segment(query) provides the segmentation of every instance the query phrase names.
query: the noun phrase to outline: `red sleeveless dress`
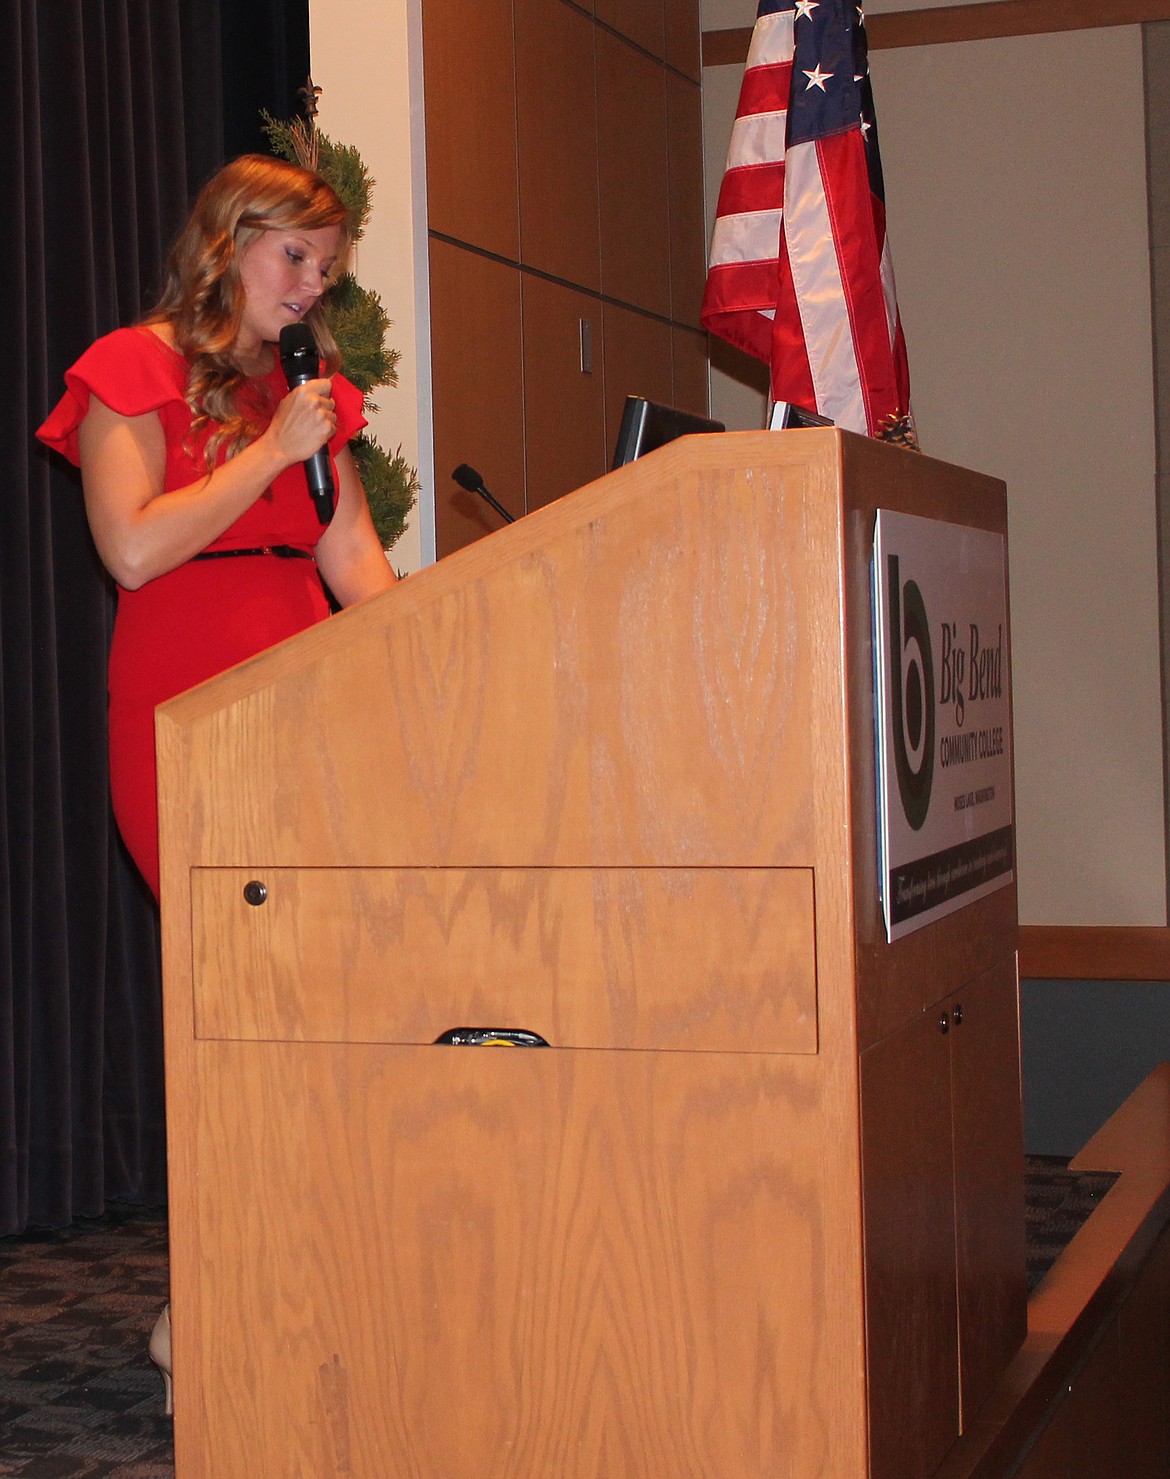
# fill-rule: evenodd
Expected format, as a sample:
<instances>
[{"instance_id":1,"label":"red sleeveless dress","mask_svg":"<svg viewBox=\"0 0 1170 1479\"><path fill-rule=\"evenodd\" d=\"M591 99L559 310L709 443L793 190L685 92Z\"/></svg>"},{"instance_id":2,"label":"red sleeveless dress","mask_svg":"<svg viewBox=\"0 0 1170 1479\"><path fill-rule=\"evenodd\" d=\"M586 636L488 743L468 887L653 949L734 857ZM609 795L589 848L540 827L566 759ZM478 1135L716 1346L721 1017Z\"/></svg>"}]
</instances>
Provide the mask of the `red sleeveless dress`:
<instances>
[{"instance_id":1,"label":"red sleeveless dress","mask_svg":"<svg viewBox=\"0 0 1170 1479\"><path fill-rule=\"evenodd\" d=\"M325 618L329 606L312 560L248 556L189 562L131 592L120 587L109 665L109 742L112 798L116 820L129 851L157 897L159 885L157 797L153 715L157 705ZM116 412L129 417L156 412L164 428L167 452L164 493L190 485L206 474L202 453L209 431L188 448L192 414L184 399L188 362L147 327L120 329L94 343L65 374L68 390L36 435L78 464L77 429L87 413L91 393ZM286 545L312 552L323 531L309 496L302 466L287 469L209 549ZM338 428L329 446L334 457L365 423L361 393L343 376L332 377ZM250 409L267 425L287 387L278 361L270 375L249 383Z\"/></svg>"}]
</instances>

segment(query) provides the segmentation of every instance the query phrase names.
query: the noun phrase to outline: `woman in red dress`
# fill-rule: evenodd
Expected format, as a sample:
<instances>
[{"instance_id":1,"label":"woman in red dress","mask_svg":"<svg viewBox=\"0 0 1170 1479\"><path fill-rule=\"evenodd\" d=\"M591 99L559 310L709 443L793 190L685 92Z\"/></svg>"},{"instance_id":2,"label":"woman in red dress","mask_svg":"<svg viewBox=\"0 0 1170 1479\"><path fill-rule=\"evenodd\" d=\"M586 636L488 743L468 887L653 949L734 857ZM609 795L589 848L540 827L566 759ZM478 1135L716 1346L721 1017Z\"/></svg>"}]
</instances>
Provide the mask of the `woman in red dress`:
<instances>
[{"instance_id":1,"label":"woman in red dress","mask_svg":"<svg viewBox=\"0 0 1170 1479\"><path fill-rule=\"evenodd\" d=\"M223 168L203 190L170 255L163 299L142 324L100 338L66 373L67 392L37 435L81 466L87 513L99 555L119 586L109 671L111 786L116 820L131 853L157 897L158 847L153 721L156 705L328 615L321 578L343 606L388 588L395 578L379 544L347 444L364 423L361 393L336 372L339 356L318 305L350 244L345 206L320 177L276 159L247 155ZM287 393L275 345L283 326L302 320L311 326L323 360L323 375ZM332 522L322 525L310 500L301 464L328 441L338 499Z\"/></svg>"},{"instance_id":2,"label":"woman in red dress","mask_svg":"<svg viewBox=\"0 0 1170 1479\"><path fill-rule=\"evenodd\" d=\"M336 372L340 357L321 313L320 300L346 259L351 227L345 206L323 179L296 166L262 156L245 156L224 167L203 189L169 256L162 300L141 324L100 338L66 373L67 392L37 434L81 467L87 516L98 552L119 590L109 669L110 788L119 829L149 885L159 895L154 713L156 705L329 615L322 579L342 606L387 590L395 578L377 537L347 443L364 423L361 393ZM282 327L302 320L311 327L322 359L322 375L288 392L276 348ZM303 462L329 444L337 505L331 522L322 524L308 493ZM169 1324L165 1310L151 1344L157 1359L164 1333L169 1411Z\"/></svg>"}]
</instances>

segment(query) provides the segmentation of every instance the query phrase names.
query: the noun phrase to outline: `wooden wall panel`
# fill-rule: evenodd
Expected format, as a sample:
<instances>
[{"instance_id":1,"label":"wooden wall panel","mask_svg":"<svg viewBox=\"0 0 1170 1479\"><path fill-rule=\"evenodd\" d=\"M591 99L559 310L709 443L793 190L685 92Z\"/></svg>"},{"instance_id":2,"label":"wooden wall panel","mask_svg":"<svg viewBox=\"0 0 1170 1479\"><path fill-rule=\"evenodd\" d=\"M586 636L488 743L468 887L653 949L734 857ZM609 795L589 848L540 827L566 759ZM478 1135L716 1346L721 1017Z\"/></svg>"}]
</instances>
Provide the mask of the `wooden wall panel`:
<instances>
[{"instance_id":1,"label":"wooden wall panel","mask_svg":"<svg viewBox=\"0 0 1170 1479\"><path fill-rule=\"evenodd\" d=\"M708 339L705 331L693 332L676 326L672 331L673 369L674 380L673 405L707 416L710 410Z\"/></svg>"},{"instance_id":2,"label":"wooden wall panel","mask_svg":"<svg viewBox=\"0 0 1170 1479\"><path fill-rule=\"evenodd\" d=\"M707 340L698 327L705 268L698 0L485 0L471 27L453 0L423 0L430 221L431 233L500 258L495 273L464 258L465 282L437 245L433 305L437 550L443 556L498 526L489 508L449 484L450 466L470 460L505 506L534 508L608 467L624 395L638 382L656 399L705 413L709 405ZM577 318L594 322L596 363L592 380L577 368ZM472 302L470 283L500 283L500 302ZM612 327L614 362L606 391L603 317ZM516 311L521 279L531 287L517 350ZM573 289L582 290L571 312L565 306ZM548 322L534 307L555 305ZM559 291L532 274L556 279Z\"/></svg>"},{"instance_id":3,"label":"wooden wall panel","mask_svg":"<svg viewBox=\"0 0 1170 1479\"><path fill-rule=\"evenodd\" d=\"M607 451L612 457L627 395L637 395L666 404L674 404L671 326L624 308L606 304L603 310L605 349L605 410Z\"/></svg>"},{"instance_id":4,"label":"wooden wall panel","mask_svg":"<svg viewBox=\"0 0 1170 1479\"><path fill-rule=\"evenodd\" d=\"M703 174L702 107L700 89L669 71L666 75L667 104L671 287L671 316L675 321L698 327L706 274Z\"/></svg>"},{"instance_id":5,"label":"wooden wall panel","mask_svg":"<svg viewBox=\"0 0 1170 1479\"><path fill-rule=\"evenodd\" d=\"M603 475L607 467L604 409L604 362L601 304L593 297L525 273L523 280L523 347L527 468L526 495L529 512ZM579 326L582 320L593 326L594 366L591 374L581 372Z\"/></svg>"},{"instance_id":6,"label":"wooden wall panel","mask_svg":"<svg viewBox=\"0 0 1170 1479\"><path fill-rule=\"evenodd\" d=\"M665 0L665 58L668 64L697 82L701 80L701 40L698 10L693 0Z\"/></svg>"},{"instance_id":7,"label":"wooden wall panel","mask_svg":"<svg viewBox=\"0 0 1170 1479\"><path fill-rule=\"evenodd\" d=\"M479 0L474 26L468 25L466 8L452 0L428 0L423 10L425 91L428 119L448 119L446 126L427 128L428 222L431 230L462 239L504 256L515 258L519 250L518 190L516 160L516 93L514 69L512 0Z\"/></svg>"},{"instance_id":8,"label":"wooden wall panel","mask_svg":"<svg viewBox=\"0 0 1170 1479\"><path fill-rule=\"evenodd\" d=\"M669 238L665 72L661 66L608 33L597 30L597 59L602 288L606 295L667 317L670 313Z\"/></svg>"},{"instance_id":9,"label":"wooden wall panel","mask_svg":"<svg viewBox=\"0 0 1170 1479\"><path fill-rule=\"evenodd\" d=\"M587 288L599 289L601 281L599 230L596 101L593 54L595 27L586 16L557 0L516 0L516 82L518 101L521 260L524 264Z\"/></svg>"},{"instance_id":10,"label":"wooden wall panel","mask_svg":"<svg viewBox=\"0 0 1170 1479\"><path fill-rule=\"evenodd\" d=\"M524 449L520 292L519 272L479 254L432 238L430 259L437 538L439 552L444 555L496 529L502 521L483 502L450 481L450 471L464 460L475 465L496 497L516 515L523 513Z\"/></svg>"},{"instance_id":11,"label":"wooden wall panel","mask_svg":"<svg viewBox=\"0 0 1170 1479\"><path fill-rule=\"evenodd\" d=\"M664 0L594 0L594 8L597 19L604 24L611 27L657 57L663 57L665 53L665 33Z\"/></svg>"}]
</instances>

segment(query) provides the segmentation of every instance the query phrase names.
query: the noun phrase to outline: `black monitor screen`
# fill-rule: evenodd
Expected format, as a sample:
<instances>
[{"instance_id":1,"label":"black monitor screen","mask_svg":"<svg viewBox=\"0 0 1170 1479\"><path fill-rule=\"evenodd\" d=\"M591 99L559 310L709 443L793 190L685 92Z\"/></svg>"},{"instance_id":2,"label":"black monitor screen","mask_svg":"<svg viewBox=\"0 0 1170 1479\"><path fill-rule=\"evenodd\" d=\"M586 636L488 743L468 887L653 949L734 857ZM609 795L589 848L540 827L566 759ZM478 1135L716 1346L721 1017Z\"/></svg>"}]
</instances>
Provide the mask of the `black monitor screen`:
<instances>
[{"instance_id":1,"label":"black monitor screen","mask_svg":"<svg viewBox=\"0 0 1170 1479\"><path fill-rule=\"evenodd\" d=\"M698 433L722 432L726 429L722 422L656 403L640 397L627 396L612 465L615 469L681 436Z\"/></svg>"}]
</instances>

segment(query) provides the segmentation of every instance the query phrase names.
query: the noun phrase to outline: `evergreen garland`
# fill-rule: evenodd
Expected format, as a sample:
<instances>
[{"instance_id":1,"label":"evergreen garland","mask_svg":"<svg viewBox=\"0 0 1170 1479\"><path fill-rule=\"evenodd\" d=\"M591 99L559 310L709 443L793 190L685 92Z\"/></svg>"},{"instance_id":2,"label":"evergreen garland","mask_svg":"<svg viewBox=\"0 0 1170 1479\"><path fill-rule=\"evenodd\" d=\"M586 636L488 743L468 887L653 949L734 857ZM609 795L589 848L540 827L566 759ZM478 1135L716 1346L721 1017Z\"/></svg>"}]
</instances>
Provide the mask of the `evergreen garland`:
<instances>
[{"instance_id":1,"label":"evergreen garland","mask_svg":"<svg viewBox=\"0 0 1170 1479\"><path fill-rule=\"evenodd\" d=\"M379 386L396 386L400 353L385 342L391 325L378 294L362 287L349 272L340 278L324 300L325 315L342 355L342 370L363 394L367 412L377 408L370 394ZM312 165L342 199L354 222L353 240L360 241L369 220L373 182L356 148L331 141L310 119L281 122L265 112L262 117L272 152L290 162L306 165L306 151L311 151ZM400 446L392 456L364 431L350 445L380 541L387 550L399 539L416 501L419 486L415 469L405 460Z\"/></svg>"}]
</instances>

